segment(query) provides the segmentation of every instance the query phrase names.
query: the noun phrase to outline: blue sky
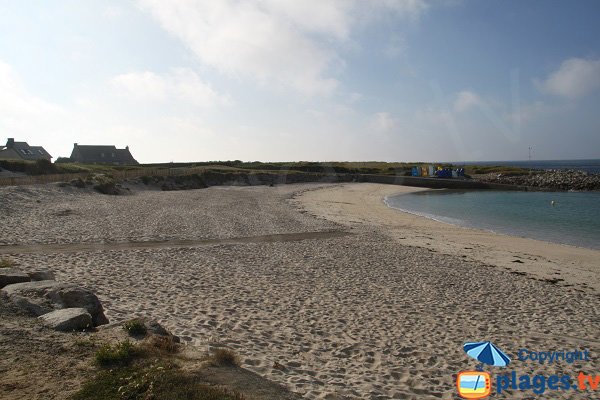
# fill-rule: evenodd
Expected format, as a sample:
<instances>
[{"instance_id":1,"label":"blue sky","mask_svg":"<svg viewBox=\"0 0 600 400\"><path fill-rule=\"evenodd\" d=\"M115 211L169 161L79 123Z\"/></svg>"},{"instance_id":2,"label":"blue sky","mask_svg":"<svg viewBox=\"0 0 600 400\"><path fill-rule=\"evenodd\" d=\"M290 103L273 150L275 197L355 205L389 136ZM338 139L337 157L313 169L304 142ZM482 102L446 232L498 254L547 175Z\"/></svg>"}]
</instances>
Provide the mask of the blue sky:
<instances>
[{"instance_id":1,"label":"blue sky","mask_svg":"<svg viewBox=\"0 0 600 400\"><path fill-rule=\"evenodd\" d=\"M129 145L140 162L188 161L230 159L273 161L322 160L446 161L526 159L531 145L535 159L600 158L600 1L351 0L176 0L98 1L90 0L24 1L0 0L0 129L4 135L45 147L54 156L69 156L73 143Z\"/></svg>"}]
</instances>

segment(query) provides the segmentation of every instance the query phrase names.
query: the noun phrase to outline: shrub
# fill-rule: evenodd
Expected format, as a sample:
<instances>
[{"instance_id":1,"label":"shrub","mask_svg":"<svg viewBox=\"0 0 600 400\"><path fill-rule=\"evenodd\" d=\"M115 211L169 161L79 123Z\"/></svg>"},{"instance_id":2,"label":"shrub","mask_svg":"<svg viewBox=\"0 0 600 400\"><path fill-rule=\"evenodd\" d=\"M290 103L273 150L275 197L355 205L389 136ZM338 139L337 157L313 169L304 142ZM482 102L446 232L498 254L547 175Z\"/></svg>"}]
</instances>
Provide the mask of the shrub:
<instances>
[{"instance_id":1,"label":"shrub","mask_svg":"<svg viewBox=\"0 0 600 400\"><path fill-rule=\"evenodd\" d=\"M211 359L212 363L218 366L239 366L240 364L239 356L234 352L232 350L223 348L219 348L213 352Z\"/></svg>"},{"instance_id":2,"label":"shrub","mask_svg":"<svg viewBox=\"0 0 600 400\"><path fill-rule=\"evenodd\" d=\"M0 160L0 168L13 172L26 172L26 170L28 166L31 162L19 160Z\"/></svg>"},{"instance_id":3,"label":"shrub","mask_svg":"<svg viewBox=\"0 0 600 400\"><path fill-rule=\"evenodd\" d=\"M159 350L161 352L173 354L179 352L179 346L174 340L172 336L161 336L153 335L148 342L149 346L153 349Z\"/></svg>"},{"instance_id":4,"label":"shrub","mask_svg":"<svg viewBox=\"0 0 600 400\"><path fill-rule=\"evenodd\" d=\"M116 366L129 364L132 360L136 353L136 347L128 340L113 345L107 344L104 345L96 352L95 357L96 363L101 366Z\"/></svg>"},{"instance_id":5,"label":"shrub","mask_svg":"<svg viewBox=\"0 0 600 400\"><path fill-rule=\"evenodd\" d=\"M139 319L133 319L129 321L128 321L123 325L123 329L127 331L130 336L142 336L146 335L147 331L147 329L143 320Z\"/></svg>"},{"instance_id":6,"label":"shrub","mask_svg":"<svg viewBox=\"0 0 600 400\"><path fill-rule=\"evenodd\" d=\"M57 172L56 168L49 160L45 159L37 159L34 163L28 164L26 168L26 172L30 175L37 175L52 174Z\"/></svg>"},{"instance_id":7,"label":"shrub","mask_svg":"<svg viewBox=\"0 0 600 400\"><path fill-rule=\"evenodd\" d=\"M183 371L173 364L160 362L155 364L142 364L131 367L117 368L101 371L91 380L83 384L82 388L71 398L75 400L102 400L115 399L144 400L148 399L159 400L185 399L192 400L244 400L243 396L220 388L208 386L192 374Z\"/></svg>"}]
</instances>

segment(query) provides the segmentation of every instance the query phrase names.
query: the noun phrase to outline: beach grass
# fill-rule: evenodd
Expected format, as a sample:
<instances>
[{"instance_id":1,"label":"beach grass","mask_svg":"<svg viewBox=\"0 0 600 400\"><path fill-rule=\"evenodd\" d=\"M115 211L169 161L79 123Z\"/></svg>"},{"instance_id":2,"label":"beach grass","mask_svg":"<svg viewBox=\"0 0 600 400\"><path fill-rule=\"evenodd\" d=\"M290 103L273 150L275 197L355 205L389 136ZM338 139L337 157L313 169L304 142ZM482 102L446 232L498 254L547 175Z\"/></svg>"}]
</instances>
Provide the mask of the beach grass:
<instances>
[{"instance_id":1,"label":"beach grass","mask_svg":"<svg viewBox=\"0 0 600 400\"><path fill-rule=\"evenodd\" d=\"M238 355L230 349L221 348L215 350L211 356L211 361L214 365L219 366L240 366L240 360Z\"/></svg>"},{"instance_id":2,"label":"beach grass","mask_svg":"<svg viewBox=\"0 0 600 400\"><path fill-rule=\"evenodd\" d=\"M106 344L100 347L95 354L95 361L97 365L104 367L123 365L128 365L139 352L139 348L128 340L126 340L112 345L110 344Z\"/></svg>"},{"instance_id":3,"label":"beach grass","mask_svg":"<svg viewBox=\"0 0 600 400\"><path fill-rule=\"evenodd\" d=\"M179 349L179 345L173 341L172 337L151 336L151 338L135 344L127 340L112 344L104 344L95 352L95 364L98 369L92 377L82 384L81 389L72 396L72 400L100 400L117 399L140 400L144 399L165 400L181 399L202 400L244 400L244 396L236 392L208 385L197 375L192 372L183 370L180 366L179 360L175 355Z\"/></svg>"},{"instance_id":4,"label":"beach grass","mask_svg":"<svg viewBox=\"0 0 600 400\"><path fill-rule=\"evenodd\" d=\"M207 385L200 379L191 373L183 371L175 364L164 360L152 361L141 359L130 366L107 369L98 372L92 379L85 383L82 387L71 399L76 400L102 400L117 399L140 400L144 399L165 400L189 399L194 400L244 400L242 395Z\"/></svg>"},{"instance_id":5,"label":"beach grass","mask_svg":"<svg viewBox=\"0 0 600 400\"><path fill-rule=\"evenodd\" d=\"M133 319L129 321L128 321L123 324L123 329L131 336L142 336L146 335L147 331L147 329L145 325L143 320L139 319Z\"/></svg>"}]
</instances>

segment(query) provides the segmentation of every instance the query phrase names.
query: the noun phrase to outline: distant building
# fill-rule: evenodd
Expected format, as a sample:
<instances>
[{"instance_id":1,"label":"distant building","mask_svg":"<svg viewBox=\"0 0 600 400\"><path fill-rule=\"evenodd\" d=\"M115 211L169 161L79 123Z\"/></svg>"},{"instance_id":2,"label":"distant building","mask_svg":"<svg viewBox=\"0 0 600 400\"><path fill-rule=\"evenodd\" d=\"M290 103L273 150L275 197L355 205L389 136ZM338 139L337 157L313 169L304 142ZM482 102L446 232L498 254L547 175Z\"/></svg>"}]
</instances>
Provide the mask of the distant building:
<instances>
[{"instance_id":1,"label":"distant building","mask_svg":"<svg viewBox=\"0 0 600 400\"><path fill-rule=\"evenodd\" d=\"M0 146L0 159L5 160L25 160L34 161L40 159L44 159L51 161L52 157L42 146L29 146L27 142L15 142L14 138L8 138L6 146Z\"/></svg>"},{"instance_id":2,"label":"distant building","mask_svg":"<svg viewBox=\"0 0 600 400\"><path fill-rule=\"evenodd\" d=\"M131 154L128 146L124 149L118 149L114 146L110 145L79 145L75 143L70 158L72 162L80 163L95 164L131 165L134 164L138 164Z\"/></svg>"}]
</instances>

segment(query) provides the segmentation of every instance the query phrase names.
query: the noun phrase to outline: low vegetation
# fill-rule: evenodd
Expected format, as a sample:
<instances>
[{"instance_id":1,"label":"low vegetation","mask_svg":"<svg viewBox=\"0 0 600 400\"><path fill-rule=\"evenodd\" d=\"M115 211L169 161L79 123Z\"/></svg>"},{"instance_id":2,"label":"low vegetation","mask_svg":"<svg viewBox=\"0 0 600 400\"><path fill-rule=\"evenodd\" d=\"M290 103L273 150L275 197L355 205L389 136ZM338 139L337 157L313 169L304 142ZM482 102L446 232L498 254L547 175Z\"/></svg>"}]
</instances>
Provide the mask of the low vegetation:
<instances>
[{"instance_id":1,"label":"low vegetation","mask_svg":"<svg viewBox=\"0 0 600 400\"><path fill-rule=\"evenodd\" d=\"M210 359L213 364L217 366L229 366L227 367L239 366L240 364L239 356L236 353L229 349L223 348L219 348L214 351Z\"/></svg>"},{"instance_id":2,"label":"low vegetation","mask_svg":"<svg viewBox=\"0 0 600 400\"><path fill-rule=\"evenodd\" d=\"M143 169L145 166L124 166L87 164L65 163L59 162L53 163L44 159L34 161L16 160L0 160L0 168L10 171L26 173L28 175L66 174L77 173L110 173L116 171L123 171Z\"/></svg>"},{"instance_id":3,"label":"low vegetation","mask_svg":"<svg viewBox=\"0 0 600 400\"><path fill-rule=\"evenodd\" d=\"M80 391L73 396L73 400L103 400L116 399L139 400L145 399L162 400L244 400L242 395L229 392L219 388L206 385L197 377L190 373L183 371L173 363L157 361L159 362L142 361L133 366L104 370L97 374L95 378L85 384Z\"/></svg>"},{"instance_id":4,"label":"low vegetation","mask_svg":"<svg viewBox=\"0 0 600 400\"><path fill-rule=\"evenodd\" d=\"M136 355L139 355L140 349L128 340L111 345L112 344L106 344L102 346L96 351L95 358L96 364L103 367L120 366L129 365Z\"/></svg>"},{"instance_id":5,"label":"low vegetation","mask_svg":"<svg viewBox=\"0 0 600 400\"><path fill-rule=\"evenodd\" d=\"M150 351L158 352L161 354L174 354L178 352L181 346L174 340L172 336L159 336L155 335L150 338L146 348L152 350Z\"/></svg>"},{"instance_id":6,"label":"low vegetation","mask_svg":"<svg viewBox=\"0 0 600 400\"><path fill-rule=\"evenodd\" d=\"M179 349L179 345L173 341L172 336L158 336L154 335L135 345L128 340L111 345L107 344L100 347L96 352L95 358L96 364L100 368L92 378L83 384L81 389L70 398L74 400L110 400L114 399L143 400L149 399L158 400L245 400L243 395L217 387L210 386L197 375L181 368L175 355ZM141 320L133 320L125 325L134 330L139 329L140 325L136 322ZM222 358L231 362L231 354Z\"/></svg>"},{"instance_id":7,"label":"low vegetation","mask_svg":"<svg viewBox=\"0 0 600 400\"><path fill-rule=\"evenodd\" d=\"M133 319L124 323L123 328L126 332L127 331L130 336L145 336L147 332L147 329L143 320L139 319Z\"/></svg>"},{"instance_id":8,"label":"low vegetation","mask_svg":"<svg viewBox=\"0 0 600 400\"><path fill-rule=\"evenodd\" d=\"M531 173L531 170L518 167L502 166L467 166L465 169L466 173L470 175L479 174L486 174L490 173L501 174L505 176L514 176L527 175Z\"/></svg>"}]
</instances>

